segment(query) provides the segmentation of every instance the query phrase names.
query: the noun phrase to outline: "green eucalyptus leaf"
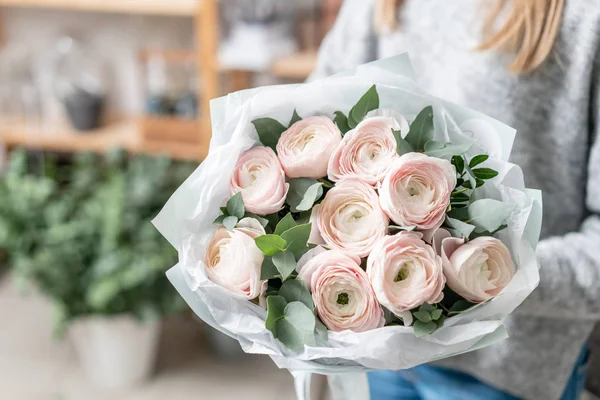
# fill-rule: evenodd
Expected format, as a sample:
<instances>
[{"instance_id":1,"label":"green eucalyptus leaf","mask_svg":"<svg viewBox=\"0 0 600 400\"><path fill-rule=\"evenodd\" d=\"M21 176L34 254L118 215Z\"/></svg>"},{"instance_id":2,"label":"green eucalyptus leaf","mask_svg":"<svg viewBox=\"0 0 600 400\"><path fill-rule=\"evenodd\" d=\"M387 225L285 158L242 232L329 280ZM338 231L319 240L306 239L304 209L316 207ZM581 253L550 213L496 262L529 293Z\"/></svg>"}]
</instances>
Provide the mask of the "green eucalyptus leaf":
<instances>
[{"instance_id":1,"label":"green eucalyptus leaf","mask_svg":"<svg viewBox=\"0 0 600 400\"><path fill-rule=\"evenodd\" d=\"M261 275L260 279L263 280L267 280L276 278L281 276L279 271L273 262L272 257L265 257L262 264L261 269Z\"/></svg>"},{"instance_id":2,"label":"green eucalyptus leaf","mask_svg":"<svg viewBox=\"0 0 600 400\"><path fill-rule=\"evenodd\" d=\"M414 323L414 330L415 336L419 338L425 336L429 335L433 333L437 330L437 325L436 323L432 321L425 323L418 320Z\"/></svg>"},{"instance_id":3,"label":"green eucalyptus leaf","mask_svg":"<svg viewBox=\"0 0 600 400\"><path fill-rule=\"evenodd\" d=\"M350 110L349 117L349 124L350 128L354 129L365 117L369 112L375 110L379 108L379 96L377 90L376 85L373 85L360 99L354 107Z\"/></svg>"},{"instance_id":4,"label":"green eucalyptus leaf","mask_svg":"<svg viewBox=\"0 0 600 400\"><path fill-rule=\"evenodd\" d=\"M277 235L267 234L255 238L255 243L260 250L267 256L272 256L281 251L285 250L287 245L287 241Z\"/></svg>"},{"instance_id":5,"label":"green eucalyptus leaf","mask_svg":"<svg viewBox=\"0 0 600 400\"><path fill-rule=\"evenodd\" d=\"M481 154L474 157L473 157L469 163L469 167L472 168L476 167L476 166L481 164L489 159L489 155L485 154Z\"/></svg>"},{"instance_id":6,"label":"green eucalyptus leaf","mask_svg":"<svg viewBox=\"0 0 600 400\"><path fill-rule=\"evenodd\" d=\"M306 285L303 281L298 279L288 280L284 282L279 291L279 295L285 298L288 303L296 301L300 301L313 311L315 308L311 294Z\"/></svg>"},{"instance_id":7,"label":"green eucalyptus leaf","mask_svg":"<svg viewBox=\"0 0 600 400\"><path fill-rule=\"evenodd\" d=\"M298 114L296 109L295 108L291 119L289 125L290 127L296 123L297 122L301 121L302 119Z\"/></svg>"},{"instance_id":8,"label":"green eucalyptus leaf","mask_svg":"<svg viewBox=\"0 0 600 400\"><path fill-rule=\"evenodd\" d=\"M469 238L473 232L475 228L475 226L464 222L458 219L447 217L445 223L446 226L455 230L459 232L462 237Z\"/></svg>"},{"instance_id":9,"label":"green eucalyptus leaf","mask_svg":"<svg viewBox=\"0 0 600 400\"><path fill-rule=\"evenodd\" d=\"M316 326L315 330L317 335L324 341L328 341L328 330L326 326L317 318L316 321Z\"/></svg>"},{"instance_id":10,"label":"green eucalyptus leaf","mask_svg":"<svg viewBox=\"0 0 600 400\"><path fill-rule=\"evenodd\" d=\"M295 271L297 264L294 254L288 251L280 251L272 256L272 261L275 266L279 272L283 280L285 280Z\"/></svg>"},{"instance_id":11,"label":"green eucalyptus leaf","mask_svg":"<svg viewBox=\"0 0 600 400\"><path fill-rule=\"evenodd\" d=\"M227 219L227 215L219 215L213 222L213 224L218 225L223 225L223 222L226 217Z\"/></svg>"},{"instance_id":12,"label":"green eucalyptus leaf","mask_svg":"<svg viewBox=\"0 0 600 400\"><path fill-rule=\"evenodd\" d=\"M451 316L459 315L460 314L467 311L474 306L476 305L465 300L458 300L457 302L453 304L449 311L448 315Z\"/></svg>"},{"instance_id":13,"label":"green eucalyptus leaf","mask_svg":"<svg viewBox=\"0 0 600 400\"><path fill-rule=\"evenodd\" d=\"M304 347L304 345L315 346L316 344L315 337L316 319L313 312L301 302L292 302L285 307L284 314L284 318L278 320L276 330L278 339L287 347L293 350L298 350Z\"/></svg>"},{"instance_id":14,"label":"green eucalyptus leaf","mask_svg":"<svg viewBox=\"0 0 600 400\"><path fill-rule=\"evenodd\" d=\"M239 219L243 218L245 213L245 209L241 191L237 193L228 200L226 205L227 211L229 216L234 216Z\"/></svg>"},{"instance_id":15,"label":"green eucalyptus leaf","mask_svg":"<svg viewBox=\"0 0 600 400\"><path fill-rule=\"evenodd\" d=\"M288 230L281 235L281 237L287 244L285 248L288 252L294 253L299 253L305 250L307 246L307 242L310 236L311 228L311 224L305 224L301 225L298 225Z\"/></svg>"},{"instance_id":16,"label":"green eucalyptus leaf","mask_svg":"<svg viewBox=\"0 0 600 400\"><path fill-rule=\"evenodd\" d=\"M465 193L456 193L451 196L451 202L466 202L470 200L470 196Z\"/></svg>"},{"instance_id":17,"label":"green eucalyptus leaf","mask_svg":"<svg viewBox=\"0 0 600 400\"><path fill-rule=\"evenodd\" d=\"M493 236L497 233L509 227L505 224L504 224L494 231L486 231L474 232L469 236L470 240L477 239L475 238L482 237L489 237Z\"/></svg>"},{"instance_id":18,"label":"green eucalyptus leaf","mask_svg":"<svg viewBox=\"0 0 600 400\"><path fill-rule=\"evenodd\" d=\"M451 160L452 163L455 167L458 173L461 174L464 172L465 164L464 160L462 156L453 156Z\"/></svg>"},{"instance_id":19,"label":"green eucalyptus leaf","mask_svg":"<svg viewBox=\"0 0 600 400\"><path fill-rule=\"evenodd\" d=\"M284 232L296 226L297 226L297 224L294 219L291 213L288 213L284 218L280 220L275 229L274 234L277 235L281 236Z\"/></svg>"},{"instance_id":20,"label":"green eucalyptus leaf","mask_svg":"<svg viewBox=\"0 0 600 400\"><path fill-rule=\"evenodd\" d=\"M268 296L266 300L267 306L267 316L265 321L265 325L268 330L272 332L275 337L277 337L277 322L284 318L284 314L287 303L285 299L281 296Z\"/></svg>"},{"instance_id":21,"label":"green eucalyptus leaf","mask_svg":"<svg viewBox=\"0 0 600 400\"><path fill-rule=\"evenodd\" d=\"M412 146L403 138L402 137L402 132L400 131L392 130L392 132L396 140L397 145L396 150L398 155L403 155L407 153L414 152L414 150Z\"/></svg>"},{"instance_id":22,"label":"green eucalyptus leaf","mask_svg":"<svg viewBox=\"0 0 600 400\"><path fill-rule=\"evenodd\" d=\"M437 309L430 313L432 319L435 321L439 320L442 315L443 310L441 309Z\"/></svg>"},{"instance_id":23,"label":"green eucalyptus leaf","mask_svg":"<svg viewBox=\"0 0 600 400\"><path fill-rule=\"evenodd\" d=\"M233 230L238 222L238 218L235 216L227 216L229 217L225 217L223 221L223 227L224 225L226 229L230 231Z\"/></svg>"},{"instance_id":24,"label":"green eucalyptus leaf","mask_svg":"<svg viewBox=\"0 0 600 400\"><path fill-rule=\"evenodd\" d=\"M433 139L434 133L434 127L433 110L432 106L428 106L419 113L411 125L409 132L405 138L406 141L417 151L421 151L425 149L425 144Z\"/></svg>"},{"instance_id":25,"label":"green eucalyptus leaf","mask_svg":"<svg viewBox=\"0 0 600 400\"><path fill-rule=\"evenodd\" d=\"M467 209L469 218L466 222L473 225L479 229L492 232L496 230L503 225L506 220L515 209L514 205L505 203L494 199L484 199L473 202Z\"/></svg>"},{"instance_id":26,"label":"green eucalyptus leaf","mask_svg":"<svg viewBox=\"0 0 600 400\"><path fill-rule=\"evenodd\" d=\"M498 172L490 168L477 168L472 170L473 173L475 177L484 180L491 179L497 176L498 176Z\"/></svg>"},{"instance_id":27,"label":"green eucalyptus leaf","mask_svg":"<svg viewBox=\"0 0 600 400\"><path fill-rule=\"evenodd\" d=\"M253 214L254 213L245 212L244 217L245 218L252 218L257 220L261 225L265 229L269 222L269 220L260 216Z\"/></svg>"},{"instance_id":28,"label":"green eucalyptus leaf","mask_svg":"<svg viewBox=\"0 0 600 400\"><path fill-rule=\"evenodd\" d=\"M432 317L430 313L425 311L417 311L413 313L414 317L419 321L426 323L430 322L432 319Z\"/></svg>"},{"instance_id":29,"label":"green eucalyptus leaf","mask_svg":"<svg viewBox=\"0 0 600 400\"><path fill-rule=\"evenodd\" d=\"M449 143L445 144L441 147L437 148L428 148L429 142L425 145L425 154L431 157L441 158L445 157L454 156L458 154L462 154L469 150L469 149L473 144L473 142L469 142L461 144L453 144Z\"/></svg>"},{"instance_id":30,"label":"green eucalyptus leaf","mask_svg":"<svg viewBox=\"0 0 600 400\"><path fill-rule=\"evenodd\" d=\"M280 137L286 131L286 127L277 121L271 118L262 118L252 121L252 122L256 129L259 139L263 145L269 147L275 151L276 151L276 147Z\"/></svg>"},{"instance_id":31,"label":"green eucalyptus leaf","mask_svg":"<svg viewBox=\"0 0 600 400\"><path fill-rule=\"evenodd\" d=\"M425 144L424 148L425 154L429 151L433 151L443 149L446 147L446 144L442 142L434 140L430 140Z\"/></svg>"},{"instance_id":32,"label":"green eucalyptus leaf","mask_svg":"<svg viewBox=\"0 0 600 400\"><path fill-rule=\"evenodd\" d=\"M425 303L419 307L419 311L424 311L429 313L435 310L437 308L431 304Z\"/></svg>"},{"instance_id":33,"label":"green eucalyptus leaf","mask_svg":"<svg viewBox=\"0 0 600 400\"><path fill-rule=\"evenodd\" d=\"M334 118L333 120L342 133L342 135L344 135L351 130L350 126L349 125L348 118L345 114L340 111L336 111L334 114Z\"/></svg>"},{"instance_id":34,"label":"green eucalyptus leaf","mask_svg":"<svg viewBox=\"0 0 600 400\"><path fill-rule=\"evenodd\" d=\"M290 187L287 198L287 202L290 206L292 212L296 212L307 211L311 209L316 201L320 199L323 194L323 183L309 178L298 178L289 180Z\"/></svg>"}]
</instances>

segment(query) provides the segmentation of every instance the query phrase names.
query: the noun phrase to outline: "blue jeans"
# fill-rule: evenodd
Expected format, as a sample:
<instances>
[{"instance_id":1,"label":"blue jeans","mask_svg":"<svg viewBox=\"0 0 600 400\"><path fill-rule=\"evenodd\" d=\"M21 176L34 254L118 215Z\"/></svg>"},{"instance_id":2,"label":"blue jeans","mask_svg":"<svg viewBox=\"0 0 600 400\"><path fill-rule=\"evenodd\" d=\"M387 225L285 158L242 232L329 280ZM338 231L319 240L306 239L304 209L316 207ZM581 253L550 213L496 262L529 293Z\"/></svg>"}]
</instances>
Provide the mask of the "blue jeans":
<instances>
[{"instance_id":1,"label":"blue jeans","mask_svg":"<svg viewBox=\"0 0 600 400\"><path fill-rule=\"evenodd\" d=\"M467 374L449 369L427 365L422 365L409 370L396 372L392 371L381 371L369 373L370 396L372 400L506 400L521 400L490 386ZM561 400L577 400L584 388L589 352L586 346L579 357Z\"/></svg>"}]
</instances>

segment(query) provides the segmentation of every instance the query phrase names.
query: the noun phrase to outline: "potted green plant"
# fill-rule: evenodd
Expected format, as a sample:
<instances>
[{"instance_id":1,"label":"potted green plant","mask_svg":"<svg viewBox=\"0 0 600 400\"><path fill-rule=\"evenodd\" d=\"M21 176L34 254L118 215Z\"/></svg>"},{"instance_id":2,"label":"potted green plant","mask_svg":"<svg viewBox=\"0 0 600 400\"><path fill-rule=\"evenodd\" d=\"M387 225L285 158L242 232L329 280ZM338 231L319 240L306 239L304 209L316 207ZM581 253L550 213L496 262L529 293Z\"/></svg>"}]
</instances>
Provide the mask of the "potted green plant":
<instances>
[{"instance_id":1,"label":"potted green plant","mask_svg":"<svg viewBox=\"0 0 600 400\"><path fill-rule=\"evenodd\" d=\"M131 158L120 152L114 152L103 158L87 154L78 155L73 162L63 165L53 163L45 168L46 176L37 176L27 172L19 155L13 157L12 167L0 186L0 195L8 195L9 201L3 202L0 220L0 246L7 249L17 276L33 282L52 302L56 311L56 327L59 332L67 332L74 344L85 372L92 381L104 387L124 387L144 379L151 373L154 363L162 316L182 309L184 305L164 276L165 270L177 261L176 253L150 223L166 199L191 171L190 164L175 163L165 158L138 156ZM9 182L13 177L15 181L34 182L30 203L41 205L22 214L14 211L24 208L20 192L24 190ZM17 227L29 243L12 237Z\"/></svg>"}]
</instances>

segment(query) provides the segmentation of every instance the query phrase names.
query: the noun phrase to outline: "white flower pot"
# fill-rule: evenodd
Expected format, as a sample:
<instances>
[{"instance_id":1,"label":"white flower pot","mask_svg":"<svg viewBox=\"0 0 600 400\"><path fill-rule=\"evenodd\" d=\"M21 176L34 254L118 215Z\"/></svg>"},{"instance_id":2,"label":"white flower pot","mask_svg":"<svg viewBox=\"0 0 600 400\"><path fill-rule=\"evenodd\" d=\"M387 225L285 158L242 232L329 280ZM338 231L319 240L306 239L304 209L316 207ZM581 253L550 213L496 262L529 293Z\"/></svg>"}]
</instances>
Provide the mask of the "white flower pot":
<instances>
[{"instance_id":1,"label":"white flower pot","mask_svg":"<svg viewBox=\"0 0 600 400\"><path fill-rule=\"evenodd\" d=\"M96 385L108 389L122 388L135 385L145 380L151 375L155 364L160 333L160 322L148 323L141 323L132 317L124 315L110 318L100 317L87 317L76 320L69 329L69 335L73 343L81 365L88 379Z\"/></svg>"}]
</instances>

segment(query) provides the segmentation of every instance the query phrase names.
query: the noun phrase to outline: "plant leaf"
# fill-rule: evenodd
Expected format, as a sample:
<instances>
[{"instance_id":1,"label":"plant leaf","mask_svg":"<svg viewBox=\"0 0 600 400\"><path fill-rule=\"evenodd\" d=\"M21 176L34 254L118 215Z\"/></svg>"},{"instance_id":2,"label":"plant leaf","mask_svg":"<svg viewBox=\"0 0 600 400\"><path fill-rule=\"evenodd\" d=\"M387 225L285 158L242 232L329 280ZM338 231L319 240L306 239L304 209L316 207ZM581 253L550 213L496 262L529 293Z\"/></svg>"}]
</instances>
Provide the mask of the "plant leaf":
<instances>
[{"instance_id":1,"label":"plant leaf","mask_svg":"<svg viewBox=\"0 0 600 400\"><path fill-rule=\"evenodd\" d=\"M424 149L425 152L443 149L447 146L446 145L445 143L434 140L430 140L425 144Z\"/></svg>"},{"instance_id":2,"label":"plant leaf","mask_svg":"<svg viewBox=\"0 0 600 400\"><path fill-rule=\"evenodd\" d=\"M289 303L296 301L300 301L313 311L315 308L312 297L306 285L302 280L295 279L293 280L288 280L284 282L279 291L279 295L283 297Z\"/></svg>"},{"instance_id":3,"label":"plant leaf","mask_svg":"<svg viewBox=\"0 0 600 400\"><path fill-rule=\"evenodd\" d=\"M275 229L274 234L277 235L281 236L284 232L296 226L298 226L297 225L291 213L289 213L281 220L280 220Z\"/></svg>"},{"instance_id":4,"label":"plant leaf","mask_svg":"<svg viewBox=\"0 0 600 400\"><path fill-rule=\"evenodd\" d=\"M295 108L291 119L289 125L290 127L296 123L297 122L301 121L302 119L298 114L296 109Z\"/></svg>"},{"instance_id":5,"label":"plant leaf","mask_svg":"<svg viewBox=\"0 0 600 400\"><path fill-rule=\"evenodd\" d=\"M417 151L421 151L425 149L425 144L433 139L434 131L433 109L432 106L428 106L421 111L414 120L406 137L405 140L410 143L413 148Z\"/></svg>"},{"instance_id":6,"label":"plant leaf","mask_svg":"<svg viewBox=\"0 0 600 400\"><path fill-rule=\"evenodd\" d=\"M473 173L475 177L484 180L491 179L497 176L498 176L498 172L490 168L477 168L472 170Z\"/></svg>"},{"instance_id":7,"label":"plant leaf","mask_svg":"<svg viewBox=\"0 0 600 400\"><path fill-rule=\"evenodd\" d=\"M376 85L373 85L359 100L355 106L350 110L349 117L349 124L350 128L354 129L364 118L369 112L375 110L379 108L379 96L377 90Z\"/></svg>"},{"instance_id":8,"label":"plant leaf","mask_svg":"<svg viewBox=\"0 0 600 400\"><path fill-rule=\"evenodd\" d=\"M259 139L263 145L269 147L275 151L277 144L282 133L286 131L286 127L277 121L271 118L260 118L253 121L252 122L256 129Z\"/></svg>"},{"instance_id":9,"label":"plant leaf","mask_svg":"<svg viewBox=\"0 0 600 400\"><path fill-rule=\"evenodd\" d=\"M314 204L323 194L323 183L307 178L298 178L289 180L290 188L286 201L290 206L292 212L308 211L312 208Z\"/></svg>"},{"instance_id":10,"label":"plant leaf","mask_svg":"<svg viewBox=\"0 0 600 400\"><path fill-rule=\"evenodd\" d=\"M272 261L275 266L279 272L281 276L284 281L289 277L296 268L297 264L295 259L294 254L288 251L281 251L272 256ZM281 295L281 291L279 294Z\"/></svg>"},{"instance_id":11,"label":"plant leaf","mask_svg":"<svg viewBox=\"0 0 600 400\"><path fill-rule=\"evenodd\" d=\"M213 222L213 224L218 225L223 225L223 222L226 217L227 219L227 215L219 215Z\"/></svg>"},{"instance_id":12,"label":"plant leaf","mask_svg":"<svg viewBox=\"0 0 600 400\"><path fill-rule=\"evenodd\" d=\"M434 333L437 329L437 325L436 323L432 321L425 323L418 320L414 322L414 330L415 336L419 338Z\"/></svg>"},{"instance_id":13,"label":"plant leaf","mask_svg":"<svg viewBox=\"0 0 600 400\"><path fill-rule=\"evenodd\" d=\"M299 253L305 250L307 246L307 242L310 236L311 228L311 224L304 224L302 225L298 225L288 230L281 235L281 239L283 239L287 244L285 248L288 252L294 253Z\"/></svg>"},{"instance_id":14,"label":"plant leaf","mask_svg":"<svg viewBox=\"0 0 600 400\"><path fill-rule=\"evenodd\" d=\"M469 142L461 144L454 144L448 143L443 145L443 147L436 149L434 148L428 149L427 146L430 142L425 145L425 152L428 156L433 157L439 158L458 155L462 154L469 150L469 149L473 144L473 142Z\"/></svg>"},{"instance_id":15,"label":"plant leaf","mask_svg":"<svg viewBox=\"0 0 600 400\"><path fill-rule=\"evenodd\" d=\"M285 308L284 313L284 317L278 321L276 329L277 333L277 338L287 347L293 350L301 349L305 345L316 346L314 330L316 326L315 317L312 311L301 302L294 302L288 304Z\"/></svg>"},{"instance_id":16,"label":"plant leaf","mask_svg":"<svg viewBox=\"0 0 600 400\"><path fill-rule=\"evenodd\" d=\"M397 144L396 150L398 155L403 155L407 153L414 152L414 150L412 146L403 138L402 137L402 132L400 131L392 130L392 132L396 140Z\"/></svg>"},{"instance_id":17,"label":"plant leaf","mask_svg":"<svg viewBox=\"0 0 600 400\"><path fill-rule=\"evenodd\" d=\"M285 250L287 245L287 241L276 235L268 234L255 238L255 242L258 248L262 251L264 255L268 256L272 256L281 251Z\"/></svg>"},{"instance_id":18,"label":"plant leaf","mask_svg":"<svg viewBox=\"0 0 600 400\"><path fill-rule=\"evenodd\" d=\"M481 164L489 159L489 155L485 154L481 154L481 155L474 156L469 163L469 167L472 168L473 168L476 166Z\"/></svg>"},{"instance_id":19,"label":"plant leaf","mask_svg":"<svg viewBox=\"0 0 600 400\"><path fill-rule=\"evenodd\" d=\"M413 313L414 317L419 321L426 323L430 322L432 319L432 317L430 313L425 311L417 311Z\"/></svg>"},{"instance_id":20,"label":"plant leaf","mask_svg":"<svg viewBox=\"0 0 600 400\"><path fill-rule=\"evenodd\" d=\"M516 207L511 204L504 203L500 201L492 199L483 199L473 202L467 209L469 218L466 222L475 226L476 228L492 232L499 228L506 220Z\"/></svg>"},{"instance_id":21,"label":"plant leaf","mask_svg":"<svg viewBox=\"0 0 600 400\"><path fill-rule=\"evenodd\" d=\"M342 137L343 136L352 129L350 128L349 124L348 119L345 114L340 111L337 111L333 114L335 115L333 120L342 133Z\"/></svg>"},{"instance_id":22,"label":"plant leaf","mask_svg":"<svg viewBox=\"0 0 600 400\"><path fill-rule=\"evenodd\" d=\"M261 225L264 229L268 225L269 221L268 219L261 217L252 213L246 212L245 211L244 218L252 218L258 220Z\"/></svg>"},{"instance_id":23,"label":"plant leaf","mask_svg":"<svg viewBox=\"0 0 600 400\"><path fill-rule=\"evenodd\" d=\"M265 322L265 327L272 332L275 337L277 337L277 329L276 331L277 322L283 318L284 318L284 313L287 303L285 299L281 296L268 296L266 300L267 304L267 316Z\"/></svg>"},{"instance_id":24,"label":"plant leaf","mask_svg":"<svg viewBox=\"0 0 600 400\"><path fill-rule=\"evenodd\" d=\"M488 231L475 232L471 234L470 239L471 240L475 239L479 237L493 236L497 233L507 228L509 226L505 225L501 225L499 228L492 232Z\"/></svg>"},{"instance_id":25,"label":"plant leaf","mask_svg":"<svg viewBox=\"0 0 600 400\"><path fill-rule=\"evenodd\" d=\"M475 226L464 222L460 220L448 217L447 217L445 222L446 226L455 230L459 232L462 237L468 238L474 230Z\"/></svg>"},{"instance_id":26,"label":"plant leaf","mask_svg":"<svg viewBox=\"0 0 600 400\"><path fill-rule=\"evenodd\" d=\"M443 310L441 309L437 309L432 312L431 313L431 318L435 321L439 320L442 315Z\"/></svg>"},{"instance_id":27,"label":"plant leaf","mask_svg":"<svg viewBox=\"0 0 600 400\"><path fill-rule=\"evenodd\" d=\"M233 230L238 222L238 218L235 216L227 216L229 217L225 217L223 221L223 226L225 226L229 231Z\"/></svg>"},{"instance_id":28,"label":"plant leaf","mask_svg":"<svg viewBox=\"0 0 600 400\"><path fill-rule=\"evenodd\" d=\"M267 280L276 278L281 276L271 257L265 257L261 267L261 275L260 279L263 280Z\"/></svg>"},{"instance_id":29,"label":"plant leaf","mask_svg":"<svg viewBox=\"0 0 600 400\"><path fill-rule=\"evenodd\" d=\"M227 211L230 216L234 216L239 219L243 218L245 213L245 209L241 191L237 193L228 200L226 205Z\"/></svg>"},{"instance_id":30,"label":"plant leaf","mask_svg":"<svg viewBox=\"0 0 600 400\"><path fill-rule=\"evenodd\" d=\"M449 311L448 315L451 316L457 315L467 311L472 307L476 305L465 300L458 300L457 302L453 304Z\"/></svg>"},{"instance_id":31,"label":"plant leaf","mask_svg":"<svg viewBox=\"0 0 600 400\"><path fill-rule=\"evenodd\" d=\"M464 160L462 156L453 156L452 159L452 163L455 167L458 173L461 174L465 171L464 170L465 165Z\"/></svg>"},{"instance_id":32,"label":"plant leaf","mask_svg":"<svg viewBox=\"0 0 600 400\"><path fill-rule=\"evenodd\" d=\"M456 193L451 196L451 202L466 202L470 200L470 196L465 193Z\"/></svg>"},{"instance_id":33,"label":"plant leaf","mask_svg":"<svg viewBox=\"0 0 600 400\"><path fill-rule=\"evenodd\" d=\"M316 319L316 326L315 330L317 335L324 341L328 341L328 330L326 326L317 318Z\"/></svg>"},{"instance_id":34,"label":"plant leaf","mask_svg":"<svg viewBox=\"0 0 600 400\"><path fill-rule=\"evenodd\" d=\"M431 304L425 303L419 307L419 311L424 311L429 313L435 310L437 308Z\"/></svg>"}]
</instances>

